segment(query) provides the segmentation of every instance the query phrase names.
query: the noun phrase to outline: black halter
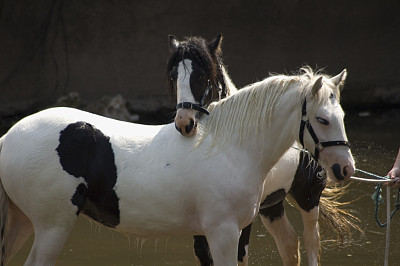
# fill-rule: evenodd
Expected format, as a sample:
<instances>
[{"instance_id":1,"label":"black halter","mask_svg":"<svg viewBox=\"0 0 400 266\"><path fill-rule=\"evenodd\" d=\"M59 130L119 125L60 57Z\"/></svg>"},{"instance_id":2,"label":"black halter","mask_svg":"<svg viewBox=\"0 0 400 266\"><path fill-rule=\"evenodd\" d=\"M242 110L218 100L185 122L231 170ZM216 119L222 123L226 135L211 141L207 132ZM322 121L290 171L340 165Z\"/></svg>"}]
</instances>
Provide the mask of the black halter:
<instances>
[{"instance_id":1,"label":"black halter","mask_svg":"<svg viewBox=\"0 0 400 266\"><path fill-rule=\"evenodd\" d=\"M176 110L181 109L179 108L188 109L192 109L204 114L209 115L209 114L208 110L203 107L204 103L205 100L209 93L212 88L210 80L208 80L207 85L207 87L201 99L199 104L192 103L190 102L183 102L176 105Z\"/></svg>"},{"instance_id":2,"label":"black halter","mask_svg":"<svg viewBox=\"0 0 400 266\"><path fill-rule=\"evenodd\" d=\"M347 141L332 141L320 142L313 129L309 120L307 116L306 105L306 100L305 98L302 107L302 119L300 124L299 137L300 144L304 147L304 129L307 128L315 144L315 151L313 155L314 159L318 161L319 156L319 152L323 150L325 147L336 146L346 146L350 148L350 143Z\"/></svg>"},{"instance_id":3,"label":"black halter","mask_svg":"<svg viewBox=\"0 0 400 266\"><path fill-rule=\"evenodd\" d=\"M204 114L209 115L209 114L208 110L203 107L202 108L202 104L196 104L189 102L183 102L176 105L176 110L181 109L179 108L188 109L192 109Z\"/></svg>"}]
</instances>

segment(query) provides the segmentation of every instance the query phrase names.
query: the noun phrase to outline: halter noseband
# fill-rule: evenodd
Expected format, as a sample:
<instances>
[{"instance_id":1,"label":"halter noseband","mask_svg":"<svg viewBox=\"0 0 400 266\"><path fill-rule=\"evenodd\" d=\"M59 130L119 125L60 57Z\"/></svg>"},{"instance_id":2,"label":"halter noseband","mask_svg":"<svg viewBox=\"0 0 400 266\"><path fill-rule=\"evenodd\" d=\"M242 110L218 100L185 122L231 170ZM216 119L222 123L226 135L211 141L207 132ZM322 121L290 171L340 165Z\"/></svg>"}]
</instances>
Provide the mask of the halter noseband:
<instances>
[{"instance_id":1,"label":"halter noseband","mask_svg":"<svg viewBox=\"0 0 400 266\"><path fill-rule=\"evenodd\" d=\"M190 102L183 102L176 105L176 110L181 109L179 108L188 109L192 109L204 114L209 115L209 114L208 110L203 107L204 103L205 100L209 93L209 92L212 88L210 80L208 80L207 85L207 87L201 99L199 104L192 103ZM219 92L219 99L221 99L221 95ZM222 90L220 89L219 89L220 91Z\"/></svg>"},{"instance_id":2,"label":"halter noseband","mask_svg":"<svg viewBox=\"0 0 400 266\"><path fill-rule=\"evenodd\" d=\"M204 114L209 115L209 114L208 110L201 106L203 105L199 104L195 104L190 102L183 102L176 105L176 110L181 109L179 108L188 109L192 109Z\"/></svg>"},{"instance_id":3,"label":"halter noseband","mask_svg":"<svg viewBox=\"0 0 400 266\"><path fill-rule=\"evenodd\" d=\"M336 141L332 141L320 142L312 127L312 126L307 116L306 104L306 100L305 98L302 107L302 117L300 125L299 136L299 140L301 145L304 147L304 129L307 128L315 144L315 150L314 155L312 155L317 162L319 157L319 152L323 150L325 147L336 146L346 146L350 148L350 143L347 141L341 141L343 140Z\"/></svg>"}]
</instances>

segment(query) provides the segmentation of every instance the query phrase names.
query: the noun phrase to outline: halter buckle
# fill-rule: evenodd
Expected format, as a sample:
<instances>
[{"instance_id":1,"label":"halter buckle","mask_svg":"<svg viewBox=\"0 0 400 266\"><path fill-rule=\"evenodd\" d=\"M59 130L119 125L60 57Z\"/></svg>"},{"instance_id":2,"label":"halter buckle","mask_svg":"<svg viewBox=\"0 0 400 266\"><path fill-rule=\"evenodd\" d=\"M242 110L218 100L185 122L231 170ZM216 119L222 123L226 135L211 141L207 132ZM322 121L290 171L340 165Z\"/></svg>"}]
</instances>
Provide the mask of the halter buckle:
<instances>
[{"instance_id":1,"label":"halter buckle","mask_svg":"<svg viewBox=\"0 0 400 266\"><path fill-rule=\"evenodd\" d=\"M315 144L315 148L319 150L320 151L322 151L324 147L322 143L320 142L316 143Z\"/></svg>"},{"instance_id":2,"label":"halter buckle","mask_svg":"<svg viewBox=\"0 0 400 266\"><path fill-rule=\"evenodd\" d=\"M188 102L183 102L181 103L182 107L180 108L187 109L192 109L192 103Z\"/></svg>"}]
</instances>

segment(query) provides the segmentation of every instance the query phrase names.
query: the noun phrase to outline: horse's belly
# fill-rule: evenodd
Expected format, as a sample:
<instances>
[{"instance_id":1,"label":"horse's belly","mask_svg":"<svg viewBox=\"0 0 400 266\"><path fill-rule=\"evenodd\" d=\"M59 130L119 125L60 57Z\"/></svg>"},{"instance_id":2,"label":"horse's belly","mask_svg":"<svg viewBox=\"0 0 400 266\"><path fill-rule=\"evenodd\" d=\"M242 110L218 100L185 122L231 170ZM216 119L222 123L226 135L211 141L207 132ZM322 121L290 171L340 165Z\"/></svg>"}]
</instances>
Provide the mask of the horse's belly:
<instances>
[{"instance_id":1,"label":"horse's belly","mask_svg":"<svg viewBox=\"0 0 400 266\"><path fill-rule=\"evenodd\" d=\"M169 201L165 199L164 204L160 204L160 200L152 200L140 201L139 199L135 205L127 205L122 198L120 201L120 212L121 216L120 223L115 229L119 231L132 234L139 236L162 237L180 234L192 234L199 233L201 230L200 220L197 213L194 208L189 207L191 199L185 199L186 202ZM134 196L128 201L130 202L135 198Z\"/></svg>"},{"instance_id":2,"label":"horse's belly","mask_svg":"<svg viewBox=\"0 0 400 266\"><path fill-rule=\"evenodd\" d=\"M189 193L191 187L179 186L177 178L167 175L159 175L158 178L154 172L149 171L149 176L141 178L133 176L126 181L123 176L117 181L116 188L117 195L119 199L120 217L120 223L115 229L124 232L134 234L140 236L152 236L159 237L168 236L176 234L192 234L201 230L196 204L197 192ZM169 180L169 182L163 182L163 180Z\"/></svg>"},{"instance_id":3,"label":"horse's belly","mask_svg":"<svg viewBox=\"0 0 400 266\"><path fill-rule=\"evenodd\" d=\"M134 219L128 219L126 216L121 222L115 229L120 232L134 235L142 237L167 237L177 235L190 235L201 234L202 230L198 229L194 226L190 226L193 222L185 219L181 219L177 220L167 216L161 217L151 217L151 215L144 214L136 216Z\"/></svg>"}]
</instances>

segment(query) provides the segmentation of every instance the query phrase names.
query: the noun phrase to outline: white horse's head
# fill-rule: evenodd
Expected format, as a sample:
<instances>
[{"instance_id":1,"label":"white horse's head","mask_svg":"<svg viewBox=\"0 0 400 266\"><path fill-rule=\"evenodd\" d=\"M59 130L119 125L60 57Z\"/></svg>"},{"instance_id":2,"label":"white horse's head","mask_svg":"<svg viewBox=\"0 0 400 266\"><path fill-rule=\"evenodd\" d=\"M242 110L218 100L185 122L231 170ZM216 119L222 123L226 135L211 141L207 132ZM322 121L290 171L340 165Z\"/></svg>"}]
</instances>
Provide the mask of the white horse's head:
<instances>
[{"instance_id":1,"label":"white horse's head","mask_svg":"<svg viewBox=\"0 0 400 266\"><path fill-rule=\"evenodd\" d=\"M340 92L347 76L347 71L343 70L339 75L329 78L325 76L321 76L314 78L314 82L309 86L307 94L303 95L302 114L299 133L299 141L319 162L328 172L328 176L339 181L349 179L355 171L354 160L350 151L350 145L348 142L344 125L344 113L340 104Z\"/></svg>"},{"instance_id":2,"label":"white horse's head","mask_svg":"<svg viewBox=\"0 0 400 266\"><path fill-rule=\"evenodd\" d=\"M177 112L174 120L176 129L184 136L191 136L195 134L197 127L197 117L201 114L209 114L205 107L211 102L226 96L226 91L224 82L221 71L222 62L220 58L222 38L220 33L212 42L208 43L203 39L198 37L187 38L183 41L179 41L173 36L169 36L171 55L167 66L168 83L172 90L176 89L177 99Z\"/></svg>"}]
</instances>

